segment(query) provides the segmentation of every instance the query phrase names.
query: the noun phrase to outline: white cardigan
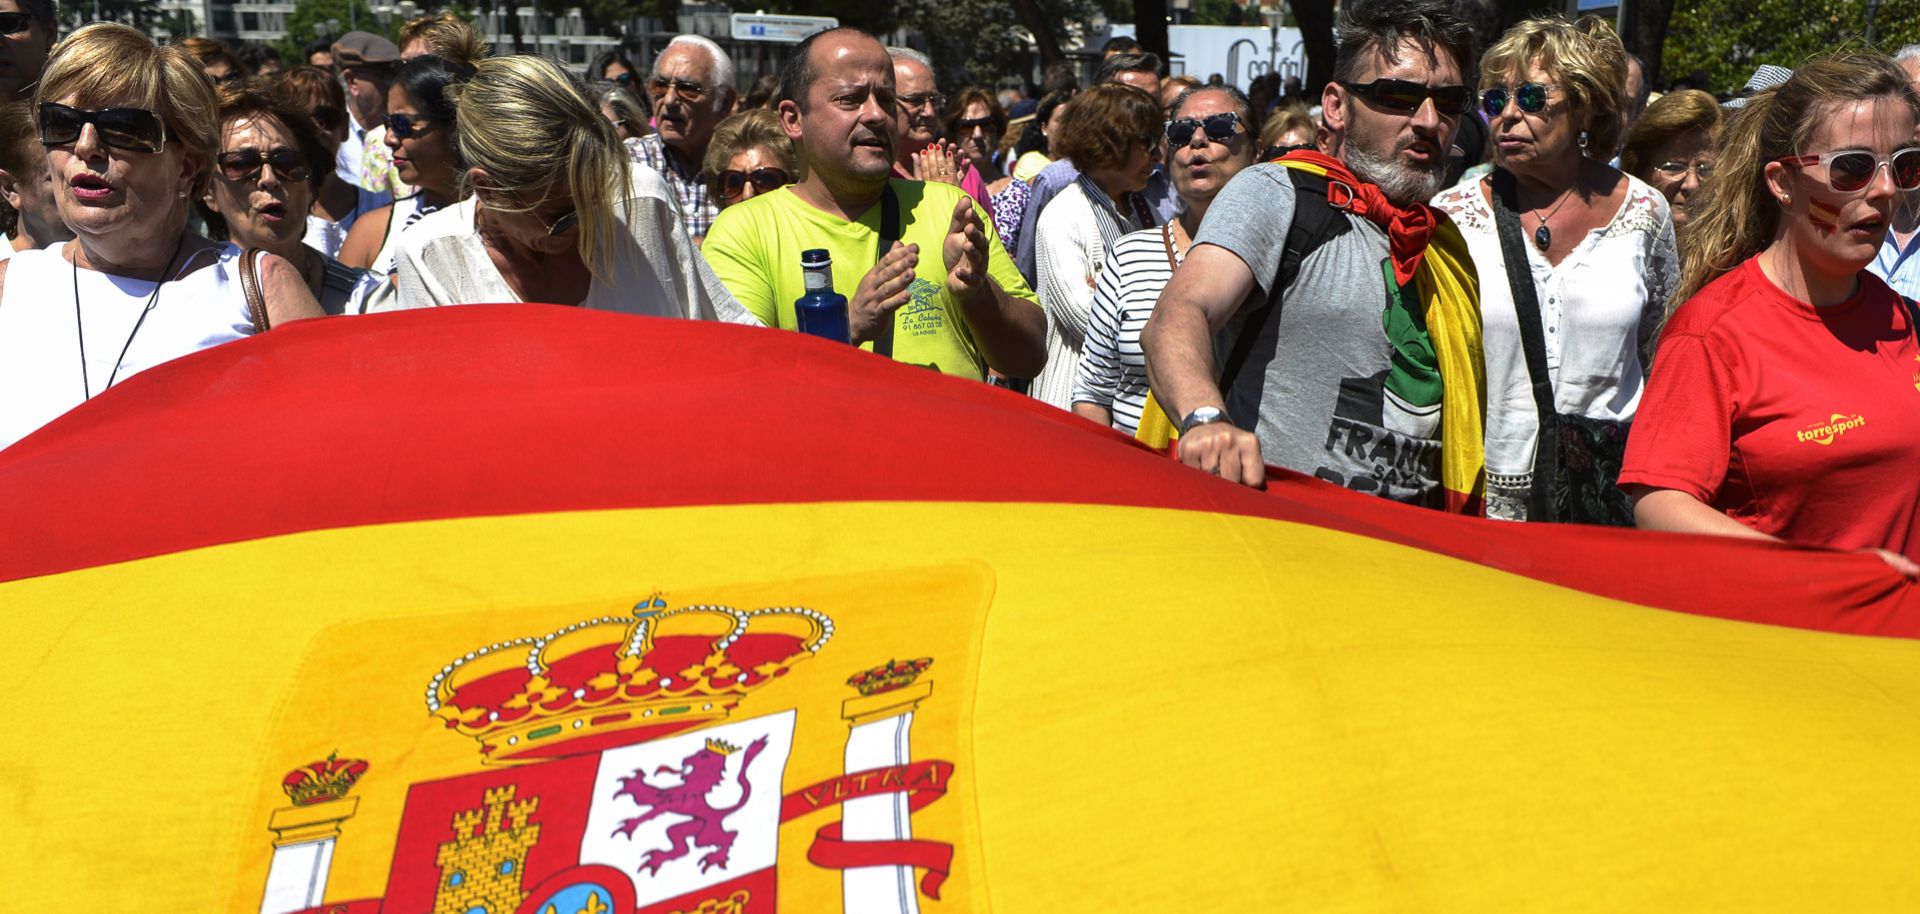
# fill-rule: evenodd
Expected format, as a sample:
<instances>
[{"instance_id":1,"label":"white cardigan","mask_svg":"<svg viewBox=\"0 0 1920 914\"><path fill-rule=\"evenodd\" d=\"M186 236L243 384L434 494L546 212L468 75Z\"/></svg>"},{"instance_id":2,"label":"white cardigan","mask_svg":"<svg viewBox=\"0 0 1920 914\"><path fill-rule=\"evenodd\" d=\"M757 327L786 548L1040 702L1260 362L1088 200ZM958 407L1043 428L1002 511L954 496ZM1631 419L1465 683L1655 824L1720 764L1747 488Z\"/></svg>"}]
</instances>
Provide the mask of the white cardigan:
<instances>
[{"instance_id":1,"label":"white cardigan","mask_svg":"<svg viewBox=\"0 0 1920 914\"><path fill-rule=\"evenodd\" d=\"M1047 365L1035 379L1030 392L1036 398L1062 409L1071 409L1073 387L1090 321L1098 276L1105 259L1104 243L1093 209L1093 204L1077 182L1068 185L1043 208L1036 224L1036 291L1047 317Z\"/></svg>"}]
</instances>

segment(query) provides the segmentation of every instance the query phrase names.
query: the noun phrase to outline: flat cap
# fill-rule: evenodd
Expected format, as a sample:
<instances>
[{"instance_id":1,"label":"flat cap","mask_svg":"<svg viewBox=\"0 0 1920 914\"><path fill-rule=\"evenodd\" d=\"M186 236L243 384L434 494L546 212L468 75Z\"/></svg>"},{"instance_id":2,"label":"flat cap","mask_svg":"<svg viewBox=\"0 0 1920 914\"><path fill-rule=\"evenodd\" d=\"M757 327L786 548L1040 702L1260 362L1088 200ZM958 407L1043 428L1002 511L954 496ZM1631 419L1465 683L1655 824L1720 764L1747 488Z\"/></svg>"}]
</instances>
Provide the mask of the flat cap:
<instances>
[{"instance_id":1,"label":"flat cap","mask_svg":"<svg viewBox=\"0 0 1920 914\"><path fill-rule=\"evenodd\" d=\"M391 41L383 37L364 31L351 31L340 37L334 44L332 49L336 65L345 66L360 64L397 64L400 60L400 49Z\"/></svg>"}]
</instances>

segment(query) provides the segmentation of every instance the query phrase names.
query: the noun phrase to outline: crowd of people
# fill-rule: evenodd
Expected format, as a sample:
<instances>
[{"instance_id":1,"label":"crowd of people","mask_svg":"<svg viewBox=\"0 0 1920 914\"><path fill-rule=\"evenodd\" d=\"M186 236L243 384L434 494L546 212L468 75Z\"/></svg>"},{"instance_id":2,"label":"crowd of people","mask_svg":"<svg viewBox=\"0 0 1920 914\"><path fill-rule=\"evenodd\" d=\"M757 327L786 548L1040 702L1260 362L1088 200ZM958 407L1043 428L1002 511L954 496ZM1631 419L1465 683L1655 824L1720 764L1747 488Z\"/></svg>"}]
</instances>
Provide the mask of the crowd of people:
<instances>
[{"instance_id":1,"label":"crowd of people","mask_svg":"<svg viewBox=\"0 0 1920 914\"><path fill-rule=\"evenodd\" d=\"M673 38L646 67L612 51L578 74L539 56L495 55L464 20L443 12L406 23L397 41L353 31L291 63L193 38L162 46L128 26L95 22L58 39L52 0L0 0L0 214L9 240L0 258L0 447L148 366L298 319L472 303L529 301L797 330L803 252L825 252L847 305L849 342L891 359L1013 389L1159 447L1194 469L1260 488L1271 464L1399 502L1514 521L1591 523L1775 539L1875 552L1907 576L1920 575L1920 313L1920 51L1841 50L1788 69L1767 65L1732 99L1684 88L1655 98L1640 64L1601 19L1522 21L1483 52L1448 0L1350 0L1341 8L1333 79L1314 96L1293 80L1259 79L1250 89L1175 75L1131 40L1112 41L1091 86L1054 67L1032 96L971 85L946 94L928 57L847 27L811 35L743 93L726 50L695 34Z\"/></svg>"}]
</instances>

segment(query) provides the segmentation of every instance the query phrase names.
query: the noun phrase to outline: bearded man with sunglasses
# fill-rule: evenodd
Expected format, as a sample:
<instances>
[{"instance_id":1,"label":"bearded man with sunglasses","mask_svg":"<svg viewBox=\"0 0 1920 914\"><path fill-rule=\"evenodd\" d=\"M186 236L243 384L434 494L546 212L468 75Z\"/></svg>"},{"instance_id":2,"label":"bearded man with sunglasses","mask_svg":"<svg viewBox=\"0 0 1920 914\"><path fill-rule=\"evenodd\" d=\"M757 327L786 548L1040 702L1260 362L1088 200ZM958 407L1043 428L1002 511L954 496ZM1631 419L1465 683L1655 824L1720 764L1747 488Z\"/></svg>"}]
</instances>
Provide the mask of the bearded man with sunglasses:
<instances>
[{"instance_id":1,"label":"bearded man with sunglasses","mask_svg":"<svg viewBox=\"0 0 1920 914\"><path fill-rule=\"evenodd\" d=\"M715 127L731 112L736 94L733 84L733 64L729 55L709 38L683 34L672 39L656 59L651 76L644 85L656 123L655 131L625 142L631 158L658 171L675 194L686 231L697 243L703 240L720 209L709 193L709 177L702 167Z\"/></svg>"},{"instance_id":2,"label":"bearded man with sunglasses","mask_svg":"<svg viewBox=\"0 0 1920 914\"><path fill-rule=\"evenodd\" d=\"M1474 57L1471 30L1445 0L1350 0L1341 13L1336 79L1322 93L1325 120L1342 158L1303 151L1239 172L1215 198L1187 256L1164 291L1141 339L1154 400L1179 425L1178 456L1185 464L1247 486L1264 487L1268 462L1360 491L1435 508L1474 511L1479 493L1479 382L1477 292L1457 231L1424 202L1442 185L1452 136L1472 97L1464 79ZM1227 347L1224 369L1215 359L1215 336Z\"/></svg>"}]
</instances>

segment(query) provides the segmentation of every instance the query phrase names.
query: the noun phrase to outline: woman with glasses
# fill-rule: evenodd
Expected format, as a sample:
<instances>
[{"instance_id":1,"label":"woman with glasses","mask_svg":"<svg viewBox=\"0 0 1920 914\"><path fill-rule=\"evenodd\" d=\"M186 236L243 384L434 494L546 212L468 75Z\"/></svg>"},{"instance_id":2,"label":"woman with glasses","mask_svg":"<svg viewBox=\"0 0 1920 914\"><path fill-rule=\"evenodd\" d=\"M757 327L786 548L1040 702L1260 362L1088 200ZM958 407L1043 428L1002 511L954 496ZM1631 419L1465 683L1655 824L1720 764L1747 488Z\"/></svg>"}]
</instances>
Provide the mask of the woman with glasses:
<instances>
[{"instance_id":1,"label":"woman with glasses","mask_svg":"<svg viewBox=\"0 0 1920 914\"><path fill-rule=\"evenodd\" d=\"M245 250L264 250L284 258L300 270L309 291L329 315L360 312L377 283L364 271L350 268L302 243L309 229L309 213L316 192L333 169L333 156L310 118L265 80L255 79L224 83L216 92L221 142L210 187L200 201L201 212L213 238L227 240Z\"/></svg>"},{"instance_id":2,"label":"woman with glasses","mask_svg":"<svg viewBox=\"0 0 1920 914\"><path fill-rule=\"evenodd\" d=\"M1636 520L1644 528L1786 541L1872 551L1910 577L1920 574L1920 354L1914 308L1864 267L1878 254L1901 192L1920 190L1920 97L1891 59L1868 52L1843 52L1804 64L1783 84L1752 96L1723 132L1715 175L1694 207L1677 307L1667 324L1619 481L1633 495Z\"/></svg>"},{"instance_id":3,"label":"woman with glasses","mask_svg":"<svg viewBox=\"0 0 1920 914\"><path fill-rule=\"evenodd\" d=\"M636 92L642 74L622 50L614 49L598 54L588 68L587 73L590 78L607 81Z\"/></svg>"},{"instance_id":4,"label":"woman with glasses","mask_svg":"<svg viewBox=\"0 0 1920 914\"><path fill-rule=\"evenodd\" d=\"M1450 215L1466 239L1478 274L1487 383L1485 447L1487 516L1501 519L1629 524L1632 511L1615 486L1621 450L1645 385L1647 355L1679 271L1673 229L1666 201L1656 190L1606 164L1621 137L1627 55L1610 26L1593 16L1572 24L1556 16L1528 20L1510 30L1482 59L1481 98L1494 140L1494 171L1440 193L1432 203Z\"/></svg>"},{"instance_id":5,"label":"woman with glasses","mask_svg":"<svg viewBox=\"0 0 1920 914\"><path fill-rule=\"evenodd\" d=\"M602 82L595 87L595 97L598 101L601 113L614 126L616 134L623 142L640 138L648 133L649 120L645 109L631 89L615 84Z\"/></svg>"},{"instance_id":6,"label":"woman with glasses","mask_svg":"<svg viewBox=\"0 0 1920 914\"><path fill-rule=\"evenodd\" d=\"M218 145L212 87L191 56L177 47L158 47L146 35L125 25L101 23L81 28L58 45L35 92L37 125L60 217L76 239L41 250L20 251L0 265L0 447L4 447L73 407L151 366L294 319L321 315L296 266L271 253L243 261L238 247L220 244L187 231L189 201L203 193Z\"/></svg>"},{"instance_id":7,"label":"woman with glasses","mask_svg":"<svg viewBox=\"0 0 1920 914\"><path fill-rule=\"evenodd\" d=\"M475 68L430 55L403 64L389 90L385 137L397 174L415 192L361 219L347 238L339 259L348 266L367 270L384 282L368 304L368 310L386 310L397 306L396 255L401 235L427 215L453 204L463 196L455 108L449 90L472 73Z\"/></svg>"},{"instance_id":8,"label":"woman with glasses","mask_svg":"<svg viewBox=\"0 0 1920 914\"><path fill-rule=\"evenodd\" d=\"M702 173L708 177L710 195L721 209L792 183L797 169L794 144L782 127L777 113L770 109L752 108L726 118L714 129L702 166Z\"/></svg>"},{"instance_id":9,"label":"woman with glasses","mask_svg":"<svg viewBox=\"0 0 1920 914\"><path fill-rule=\"evenodd\" d=\"M1162 112L1157 100L1144 90L1118 83L1105 83L1081 92L1073 101L1050 143L1054 153L1072 162L1080 175L1042 210L1035 229L1036 290L1047 317L1047 363L1030 390L1035 397L1063 409L1072 409L1074 384L1091 316L1094 294L1108 250L1122 235L1158 225L1153 210L1140 195L1161 155L1163 129Z\"/></svg>"},{"instance_id":10,"label":"woman with glasses","mask_svg":"<svg viewBox=\"0 0 1920 914\"><path fill-rule=\"evenodd\" d=\"M1073 412L1132 436L1137 429L1149 390L1140 336L1161 293L1187 251L1214 197L1238 172L1254 163L1257 139L1248 133L1254 110L1248 98L1230 86L1186 90L1173 101L1165 131L1168 149L1167 171L1173 188L1183 204L1182 216L1163 225L1126 234L1113 244L1099 273L1085 345L1073 389Z\"/></svg>"},{"instance_id":11,"label":"woman with glasses","mask_svg":"<svg viewBox=\"0 0 1920 914\"><path fill-rule=\"evenodd\" d=\"M457 143L470 198L426 217L401 239L398 275L402 308L493 302L542 302L660 316L753 321L713 274L682 225L670 190L655 170L630 161L612 128L569 74L552 61L526 55L483 60L456 96Z\"/></svg>"},{"instance_id":12,"label":"woman with glasses","mask_svg":"<svg viewBox=\"0 0 1920 914\"><path fill-rule=\"evenodd\" d=\"M370 191L343 178L334 165L325 168L309 208L304 243L329 258L338 258L352 228L361 216L388 206L392 201L391 191ZM278 90L306 114L320 132L321 139L336 163L340 145L346 141L348 133L345 93L339 81L329 71L311 66L298 66L278 76Z\"/></svg>"},{"instance_id":13,"label":"woman with glasses","mask_svg":"<svg viewBox=\"0 0 1920 914\"><path fill-rule=\"evenodd\" d=\"M1688 205L1698 197L1701 186L1712 175L1717 156L1717 135L1723 120L1718 102L1707 92L1685 88L1669 94L1652 103L1629 131L1620 157L1623 170L1658 190L1668 202L1675 230L1684 229L1689 217Z\"/></svg>"}]
</instances>

